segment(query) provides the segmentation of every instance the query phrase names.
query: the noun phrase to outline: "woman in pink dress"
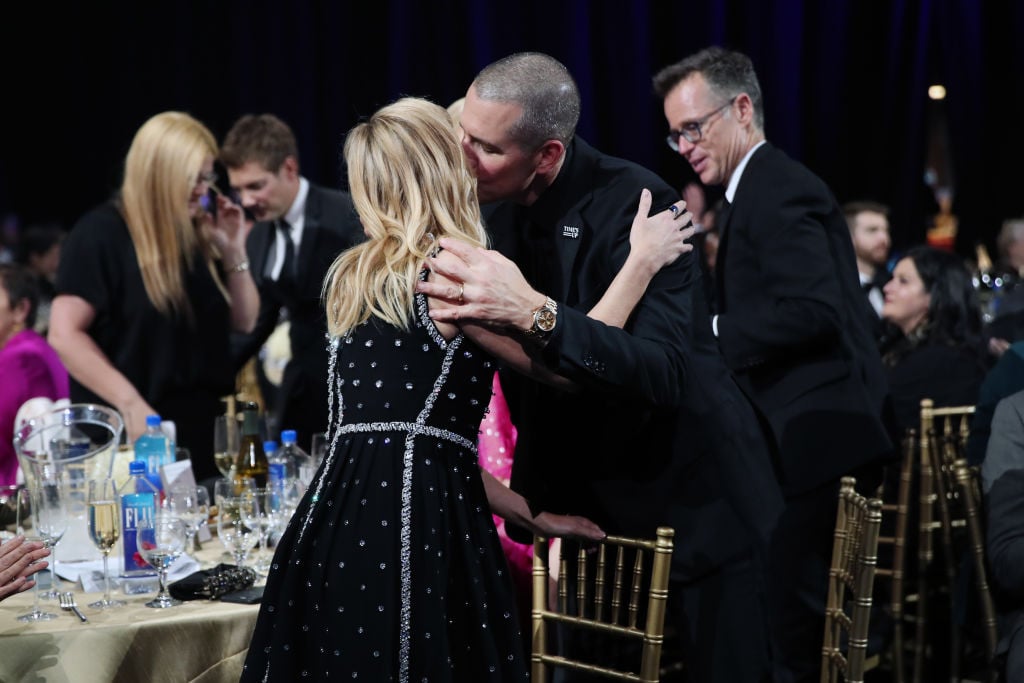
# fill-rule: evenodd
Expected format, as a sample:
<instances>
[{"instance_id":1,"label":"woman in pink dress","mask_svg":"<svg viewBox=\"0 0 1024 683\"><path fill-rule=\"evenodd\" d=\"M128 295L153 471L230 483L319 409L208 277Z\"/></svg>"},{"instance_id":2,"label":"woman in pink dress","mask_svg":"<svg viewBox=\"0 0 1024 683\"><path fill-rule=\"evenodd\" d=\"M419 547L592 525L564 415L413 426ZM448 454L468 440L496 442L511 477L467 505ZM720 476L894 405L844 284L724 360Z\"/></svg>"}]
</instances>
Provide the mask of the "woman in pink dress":
<instances>
[{"instance_id":1,"label":"woman in pink dress","mask_svg":"<svg viewBox=\"0 0 1024 683\"><path fill-rule=\"evenodd\" d=\"M13 444L14 424L18 410L29 399L39 397L55 400L69 397L68 375L57 354L42 337L32 329L35 322L39 293L34 277L23 267L0 263L0 485L16 484L18 461Z\"/></svg>"}]
</instances>

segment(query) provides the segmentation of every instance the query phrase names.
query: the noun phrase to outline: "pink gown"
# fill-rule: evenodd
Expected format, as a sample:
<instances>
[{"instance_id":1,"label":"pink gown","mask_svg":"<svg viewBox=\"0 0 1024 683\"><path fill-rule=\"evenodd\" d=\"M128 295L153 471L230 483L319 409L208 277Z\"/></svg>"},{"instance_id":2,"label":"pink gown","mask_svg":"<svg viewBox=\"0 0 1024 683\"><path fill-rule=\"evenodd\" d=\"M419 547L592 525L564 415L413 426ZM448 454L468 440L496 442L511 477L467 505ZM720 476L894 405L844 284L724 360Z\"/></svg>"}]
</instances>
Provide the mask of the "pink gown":
<instances>
[{"instance_id":1,"label":"pink gown","mask_svg":"<svg viewBox=\"0 0 1024 683\"><path fill-rule=\"evenodd\" d=\"M495 373L492 385L493 394L481 426L478 442L478 461L482 468L507 485L510 479L517 435L517 430L511 420L508 406L502 391L497 373ZM508 537L503 519L495 515L494 520L516 589L520 608L520 617L529 617L529 598L531 587L532 561L533 554L531 545L517 543Z\"/></svg>"}]
</instances>

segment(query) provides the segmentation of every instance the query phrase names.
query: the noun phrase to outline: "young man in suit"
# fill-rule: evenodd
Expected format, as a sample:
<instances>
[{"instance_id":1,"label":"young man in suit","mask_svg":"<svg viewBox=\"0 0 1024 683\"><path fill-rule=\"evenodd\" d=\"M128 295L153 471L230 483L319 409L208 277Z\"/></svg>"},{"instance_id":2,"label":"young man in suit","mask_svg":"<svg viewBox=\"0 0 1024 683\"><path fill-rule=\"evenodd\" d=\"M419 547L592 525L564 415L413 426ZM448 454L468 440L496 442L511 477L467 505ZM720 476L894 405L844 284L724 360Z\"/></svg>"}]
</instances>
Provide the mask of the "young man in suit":
<instances>
[{"instance_id":1,"label":"young man in suit","mask_svg":"<svg viewBox=\"0 0 1024 683\"><path fill-rule=\"evenodd\" d=\"M715 220L721 235L715 273L717 314L712 321L719 348L735 378L770 428L777 453L777 473L786 503L770 542L768 578L774 673L776 681L810 681L819 678L824 607L839 483L842 475L854 474L866 488L880 481L880 462L893 452L882 417L886 393L884 374L869 326L873 315L860 287L848 229L835 199L820 178L765 141L761 91L750 58L735 52L711 47L662 70L653 78L670 130L668 144L688 162L705 185L725 186L726 209Z\"/></svg>"},{"instance_id":2,"label":"young man in suit","mask_svg":"<svg viewBox=\"0 0 1024 683\"><path fill-rule=\"evenodd\" d=\"M575 134L580 102L576 84L563 65L545 54L525 53L509 56L485 68L469 87L461 117L463 147L474 175L496 251L444 249L434 260L435 269L463 284L457 291L423 282L419 289L452 301L452 308L432 314L438 319L473 319L490 325L521 330L523 345L539 364L574 381L582 390L572 394L506 373L501 377L519 434L511 483L539 509L569 511L590 517L609 533L651 537L660 524L677 529L671 595L687 612L668 617L687 637L687 671L701 681L758 680L767 658L758 611L760 577L756 571L751 528L772 517L770 463L753 412L731 381L714 347L695 253L686 254L656 274L621 330L588 317L586 312L602 297L628 256L630 229L642 189L651 191L656 212L678 200L678 195L661 179L636 164L600 153ZM743 473L750 485L744 490L724 488L720 466ZM721 647L702 647L701 639L715 640ZM754 461L749 469L736 461L744 457Z\"/></svg>"},{"instance_id":3,"label":"young man in suit","mask_svg":"<svg viewBox=\"0 0 1024 683\"><path fill-rule=\"evenodd\" d=\"M848 225L856 259L859 280L876 314L880 317L884 299L882 289L889 278L886 265L891 245L888 207L876 202L864 200L849 202L843 205L842 210Z\"/></svg>"},{"instance_id":4,"label":"young man in suit","mask_svg":"<svg viewBox=\"0 0 1024 683\"><path fill-rule=\"evenodd\" d=\"M255 222L246 246L261 301L259 320L253 333L235 339L234 352L239 366L256 354L280 322L287 320L291 353L273 400L266 408L277 429L296 429L299 445L309 452L312 434L326 430L328 417L327 386L326 320L320 298L325 275L338 253L362 240L362 229L348 193L316 186L300 175L297 144L292 130L275 115L245 115L232 126L222 146L220 160L228 171L231 187Z\"/></svg>"}]
</instances>

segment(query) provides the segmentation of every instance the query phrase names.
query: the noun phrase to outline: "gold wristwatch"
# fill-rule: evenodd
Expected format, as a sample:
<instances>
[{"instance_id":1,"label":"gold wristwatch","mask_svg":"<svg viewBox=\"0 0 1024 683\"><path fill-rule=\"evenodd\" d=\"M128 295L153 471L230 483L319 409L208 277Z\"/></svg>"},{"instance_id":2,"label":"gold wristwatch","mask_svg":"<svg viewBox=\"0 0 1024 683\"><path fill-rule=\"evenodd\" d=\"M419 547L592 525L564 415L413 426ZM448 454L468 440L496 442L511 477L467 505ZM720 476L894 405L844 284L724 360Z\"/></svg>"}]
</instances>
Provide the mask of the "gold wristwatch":
<instances>
[{"instance_id":1,"label":"gold wristwatch","mask_svg":"<svg viewBox=\"0 0 1024 683\"><path fill-rule=\"evenodd\" d=\"M557 303L551 297L547 297L543 305L533 311L533 319L532 326L525 331L527 337L533 340L541 342L546 341L556 326L557 320Z\"/></svg>"}]
</instances>

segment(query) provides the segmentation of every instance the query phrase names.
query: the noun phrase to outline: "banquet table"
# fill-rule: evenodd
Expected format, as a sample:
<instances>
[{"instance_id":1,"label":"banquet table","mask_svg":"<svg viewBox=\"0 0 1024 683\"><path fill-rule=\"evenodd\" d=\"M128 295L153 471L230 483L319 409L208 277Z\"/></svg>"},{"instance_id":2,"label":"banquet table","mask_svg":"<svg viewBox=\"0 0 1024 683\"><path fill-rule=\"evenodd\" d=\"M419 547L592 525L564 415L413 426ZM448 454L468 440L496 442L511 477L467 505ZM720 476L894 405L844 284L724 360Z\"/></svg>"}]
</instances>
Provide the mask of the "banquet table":
<instances>
[{"instance_id":1,"label":"banquet table","mask_svg":"<svg viewBox=\"0 0 1024 683\"><path fill-rule=\"evenodd\" d=\"M40 622L17 622L16 617L31 610L33 591L12 596L0 603L0 683L204 683L237 682L258 613L258 605L245 605L193 599L173 608L157 609L143 606L153 595L114 595L128 603L124 608L101 611L89 608L88 604L102 597L102 593L86 593L76 590L77 605L90 621L83 623L71 612L62 611L55 600L43 600L40 605L47 611L58 614L58 619Z\"/></svg>"}]
</instances>

